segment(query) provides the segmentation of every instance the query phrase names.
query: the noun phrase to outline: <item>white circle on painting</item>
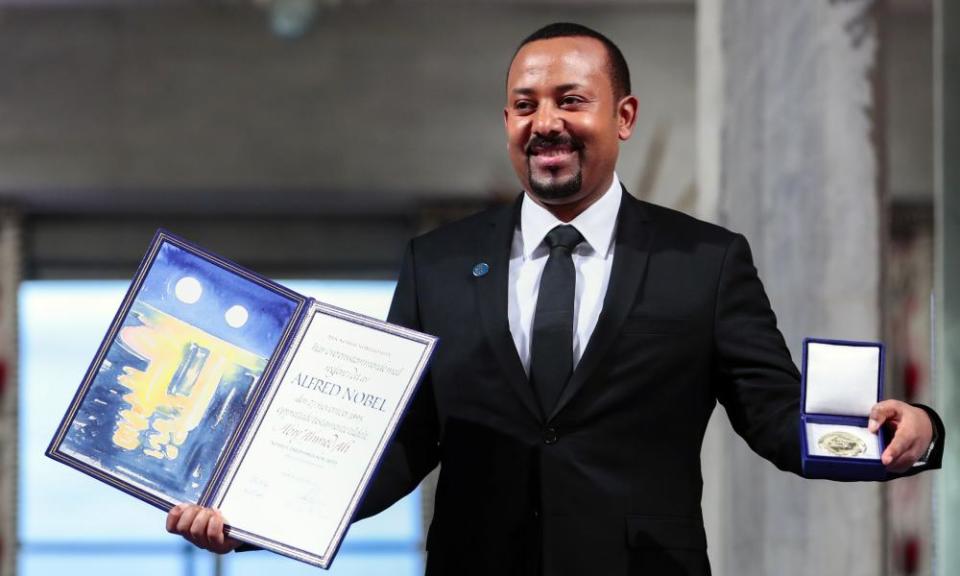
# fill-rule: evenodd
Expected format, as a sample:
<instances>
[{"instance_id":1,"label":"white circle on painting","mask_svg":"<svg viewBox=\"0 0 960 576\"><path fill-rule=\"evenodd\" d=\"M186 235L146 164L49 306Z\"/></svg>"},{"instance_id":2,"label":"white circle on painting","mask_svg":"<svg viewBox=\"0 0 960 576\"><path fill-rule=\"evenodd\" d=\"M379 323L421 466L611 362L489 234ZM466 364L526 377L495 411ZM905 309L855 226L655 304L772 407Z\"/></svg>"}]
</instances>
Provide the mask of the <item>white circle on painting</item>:
<instances>
[{"instance_id":1,"label":"white circle on painting","mask_svg":"<svg viewBox=\"0 0 960 576\"><path fill-rule=\"evenodd\" d=\"M240 328L248 321L248 313L247 309L239 305L234 305L225 312L225 319L228 325L234 328Z\"/></svg>"},{"instance_id":2,"label":"white circle on painting","mask_svg":"<svg viewBox=\"0 0 960 576\"><path fill-rule=\"evenodd\" d=\"M203 288L199 281L193 277L188 276L182 278L176 283L174 292L177 298L182 302L189 304L196 303L200 298L203 292Z\"/></svg>"}]
</instances>

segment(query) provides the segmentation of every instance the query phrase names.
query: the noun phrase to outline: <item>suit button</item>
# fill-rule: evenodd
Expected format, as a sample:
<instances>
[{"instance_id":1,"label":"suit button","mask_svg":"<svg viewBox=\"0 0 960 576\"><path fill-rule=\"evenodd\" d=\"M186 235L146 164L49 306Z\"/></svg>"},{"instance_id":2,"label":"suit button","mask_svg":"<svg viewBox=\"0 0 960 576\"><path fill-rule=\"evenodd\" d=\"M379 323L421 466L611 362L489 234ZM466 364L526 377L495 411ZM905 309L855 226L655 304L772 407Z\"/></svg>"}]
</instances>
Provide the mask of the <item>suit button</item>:
<instances>
[{"instance_id":1,"label":"suit button","mask_svg":"<svg viewBox=\"0 0 960 576\"><path fill-rule=\"evenodd\" d=\"M543 438L543 442L548 445L556 443L558 439L558 433L555 427L549 427L544 430Z\"/></svg>"}]
</instances>

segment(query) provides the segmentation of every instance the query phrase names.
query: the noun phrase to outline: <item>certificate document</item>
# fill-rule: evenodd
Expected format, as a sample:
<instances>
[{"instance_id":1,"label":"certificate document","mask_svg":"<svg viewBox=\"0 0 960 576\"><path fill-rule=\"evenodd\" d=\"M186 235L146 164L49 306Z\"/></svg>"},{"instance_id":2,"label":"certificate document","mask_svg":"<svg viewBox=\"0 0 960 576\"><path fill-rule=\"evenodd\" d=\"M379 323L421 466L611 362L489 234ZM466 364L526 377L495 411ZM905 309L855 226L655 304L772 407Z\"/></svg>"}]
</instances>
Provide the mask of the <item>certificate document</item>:
<instances>
[{"instance_id":1,"label":"certificate document","mask_svg":"<svg viewBox=\"0 0 960 576\"><path fill-rule=\"evenodd\" d=\"M47 455L166 511L184 501L222 509L231 536L326 569L330 565L366 488L419 383L437 341L434 337L314 301L161 230L155 236L122 304L47 450Z\"/></svg>"},{"instance_id":2,"label":"certificate document","mask_svg":"<svg viewBox=\"0 0 960 576\"><path fill-rule=\"evenodd\" d=\"M319 303L314 303L255 421L254 430L240 447L230 483L225 483L215 504L230 522L232 536L322 565L333 556L363 492L413 390L412 384L422 369L433 341L415 333L401 334L360 317L353 317Z\"/></svg>"}]
</instances>

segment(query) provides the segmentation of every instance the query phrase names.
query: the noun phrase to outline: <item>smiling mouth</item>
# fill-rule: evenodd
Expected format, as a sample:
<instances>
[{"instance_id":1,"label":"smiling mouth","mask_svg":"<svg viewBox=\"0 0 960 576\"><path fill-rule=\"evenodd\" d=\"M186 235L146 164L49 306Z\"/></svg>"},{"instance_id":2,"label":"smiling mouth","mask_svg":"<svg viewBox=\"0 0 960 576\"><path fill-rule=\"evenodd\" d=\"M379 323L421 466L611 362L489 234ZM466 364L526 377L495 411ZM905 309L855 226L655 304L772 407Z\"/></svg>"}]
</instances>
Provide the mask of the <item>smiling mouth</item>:
<instances>
[{"instance_id":1,"label":"smiling mouth","mask_svg":"<svg viewBox=\"0 0 960 576\"><path fill-rule=\"evenodd\" d=\"M549 138L537 136L528 143L526 150L531 168L535 168L551 172L555 172L569 166L576 161L579 152L583 148L580 142L568 136Z\"/></svg>"},{"instance_id":2,"label":"smiling mouth","mask_svg":"<svg viewBox=\"0 0 960 576\"><path fill-rule=\"evenodd\" d=\"M538 147L531 150L529 155L541 157L555 157L567 155L574 153L576 151L571 145L562 145L556 146Z\"/></svg>"},{"instance_id":3,"label":"smiling mouth","mask_svg":"<svg viewBox=\"0 0 960 576\"><path fill-rule=\"evenodd\" d=\"M553 172L571 166L577 159L578 150L574 147L569 145L559 145L561 146L538 147L530 151L528 159L532 167Z\"/></svg>"},{"instance_id":4,"label":"smiling mouth","mask_svg":"<svg viewBox=\"0 0 960 576\"><path fill-rule=\"evenodd\" d=\"M538 156L553 157L566 155L578 152L583 148L582 143L575 139L569 136L565 136L549 138L540 136L535 136L527 145L525 150L528 156Z\"/></svg>"}]
</instances>

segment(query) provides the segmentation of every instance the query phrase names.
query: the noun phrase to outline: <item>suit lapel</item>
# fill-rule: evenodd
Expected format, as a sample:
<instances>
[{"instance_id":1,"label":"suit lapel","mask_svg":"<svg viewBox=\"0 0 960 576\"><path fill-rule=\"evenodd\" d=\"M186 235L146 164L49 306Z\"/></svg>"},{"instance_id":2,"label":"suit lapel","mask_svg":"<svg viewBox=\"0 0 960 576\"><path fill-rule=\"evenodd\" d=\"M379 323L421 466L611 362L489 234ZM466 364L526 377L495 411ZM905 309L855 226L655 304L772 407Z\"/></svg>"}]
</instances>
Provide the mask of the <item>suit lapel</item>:
<instances>
[{"instance_id":1,"label":"suit lapel","mask_svg":"<svg viewBox=\"0 0 960 576\"><path fill-rule=\"evenodd\" d=\"M487 338L509 385L515 390L521 401L539 421L543 416L518 354L509 329L508 309L509 257L515 227L519 217L521 197L512 205L497 212L490 222L490 233L480 241L477 263L487 263L490 269L487 274L475 277L480 320Z\"/></svg>"},{"instance_id":2,"label":"suit lapel","mask_svg":"<svg viewBox=\"0 0 960 576\"><path fill-rule=\"evenodd\" d=\"M550 417L554 418L585 384L618 336L621 327L635 302L637 293L645 275L650 246L654 233L653 224L647 217L640 202L624 191L618 218L613 262L608 286L600 316L579 363L562 393Z\"/></svg>"}]
</instances>

